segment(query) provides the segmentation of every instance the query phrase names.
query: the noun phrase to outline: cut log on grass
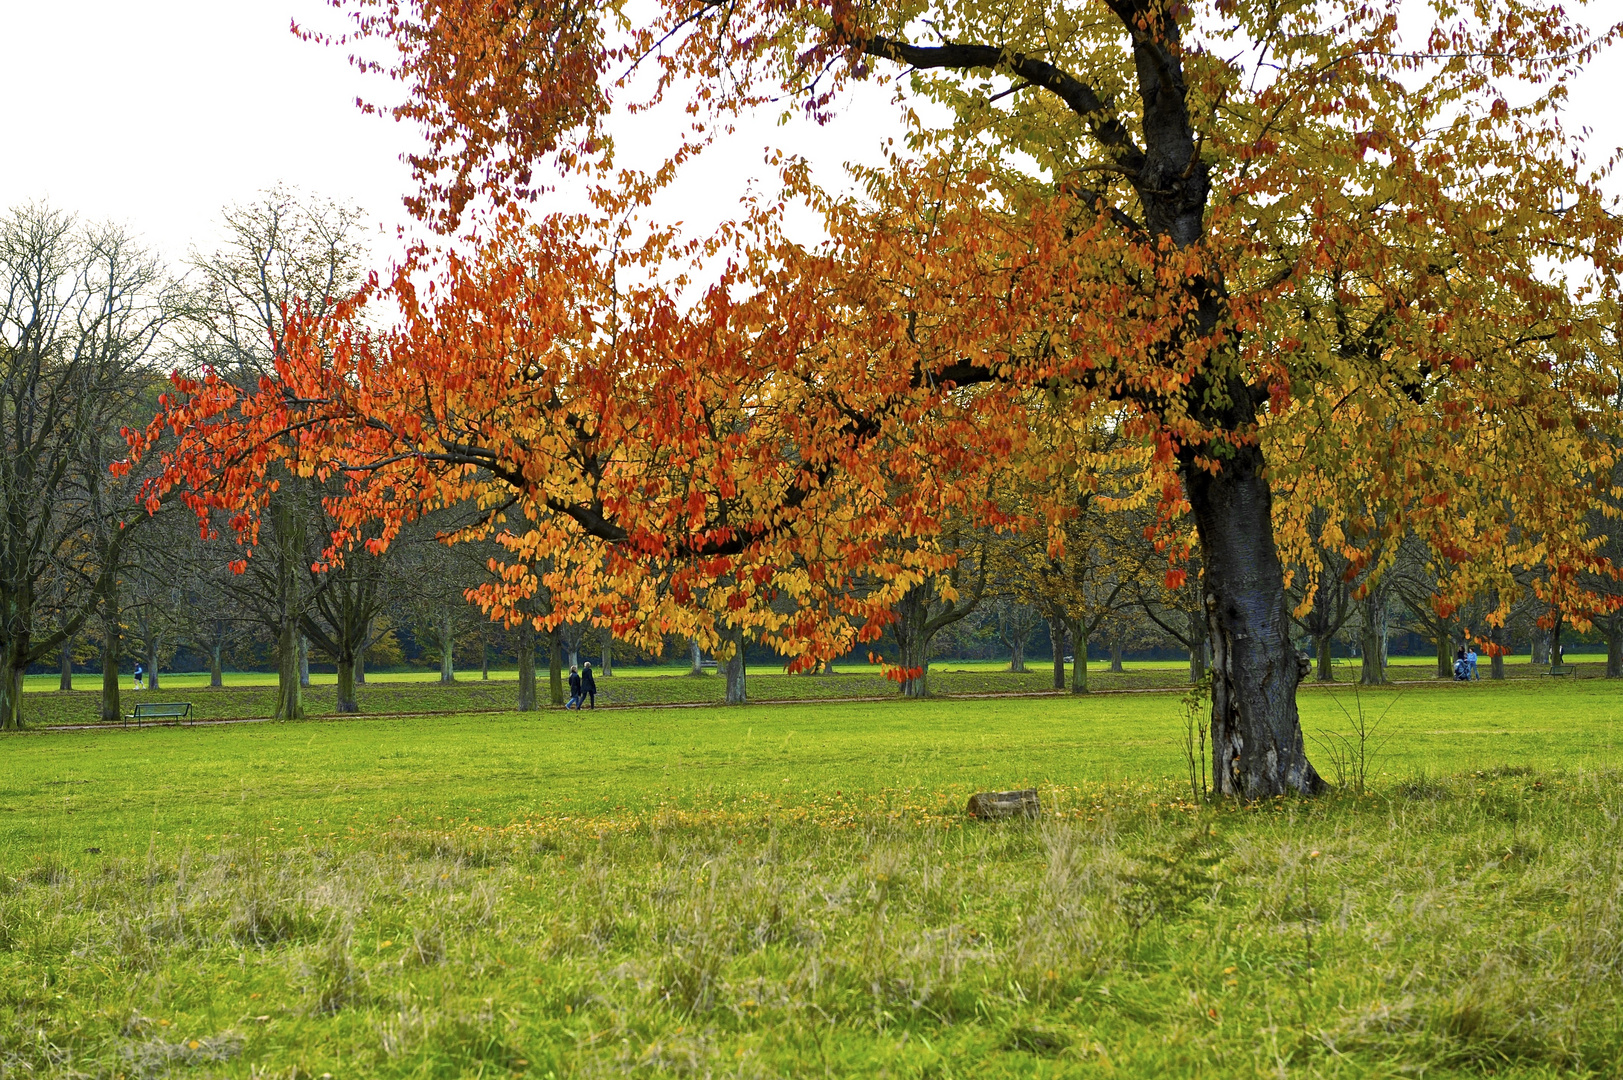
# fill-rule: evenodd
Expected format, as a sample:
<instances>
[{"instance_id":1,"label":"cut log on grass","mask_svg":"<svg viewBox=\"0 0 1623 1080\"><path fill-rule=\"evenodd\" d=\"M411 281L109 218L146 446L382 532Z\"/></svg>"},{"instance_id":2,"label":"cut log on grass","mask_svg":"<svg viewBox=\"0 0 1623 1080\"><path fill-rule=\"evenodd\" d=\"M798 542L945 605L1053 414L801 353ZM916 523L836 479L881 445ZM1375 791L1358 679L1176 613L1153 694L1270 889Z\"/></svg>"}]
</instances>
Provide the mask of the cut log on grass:
<instances>
[{"instance_id":1,"label":"cut log on grass","mask_svg":"<svg viewBox=\"0 0 1623 1080\"><path fill-rule=\"evenodd\" d=\"M985 820L996 820L1017 817L1037 818L1041 812L1037 789L1026 789L1017 791L976 793L970 797L966 810L969 816Z\"/></svg>"}]
</instances>

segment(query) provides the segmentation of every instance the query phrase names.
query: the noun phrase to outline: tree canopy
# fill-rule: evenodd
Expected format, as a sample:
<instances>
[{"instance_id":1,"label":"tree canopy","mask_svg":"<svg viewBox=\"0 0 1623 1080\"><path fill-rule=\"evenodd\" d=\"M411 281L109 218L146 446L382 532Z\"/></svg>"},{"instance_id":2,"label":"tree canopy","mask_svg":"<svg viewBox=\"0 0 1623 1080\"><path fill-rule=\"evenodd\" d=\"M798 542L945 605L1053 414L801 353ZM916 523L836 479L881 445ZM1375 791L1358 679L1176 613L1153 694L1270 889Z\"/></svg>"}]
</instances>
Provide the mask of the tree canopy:
<instances>
[{"instance_id":1,"label":"tree canopy","mask_svg":"<svg viewBox=\"0 0 1623 1080\"><path fill-rule=\"evenodd\" d=\"M1320 789L1298 725L1283 560L1311 569L1326 542L1360 573L1388 558L1406 529L1429 544L1447 598L1543 566L1551 604L1575 609L1585 573L1608 572L1590 510L1616 496L1619 228L1603 180L1560 117L1568 82L1623 31L1592 35L1563 9L1517 0L1430 3L1421 34L1403 33L1395 7L1348 0L1087 0L885 4L735 0L589 5L503 0L336 0L355 20L348 47L393 49L377 67L410 91L394 114L426 131L411 209L455 241L427 249L332 312L291 312L271 376L247 393L213 371L181 377L162 414L131 442L139 454L166 425L182 437L154 491L181 486L198 510L228 508L251 536L279 468L340 481L334 559L375 522L374 548L426 508L476 499L507 557L479 602L509 621L544 583L555 619L588 615L631 637L681 631L715 641L744 629L805 665L879 634L907 590L950 571L954 528L1042 529L1058 555L1079 499L1130 455L1140 491L1154 496L1171 579L1196 543L1214 667L1214 775L1218 792L1249 797ZM747 196L725 226L699 239L646 216L655 196L746 111L784 107L833 125L857 83L884 86L907 133L849 196L826 188L789 145L777 157L779 190ZM681 144L657 170L617 164L615 118L675 104L690 118ZM797 204L820 214L825 238L800 242L781 223ZM563 179L588 192L587 210L560 209ZM1036 499L1000 499L1015 484Z\"/></svg>"}]
</instances>

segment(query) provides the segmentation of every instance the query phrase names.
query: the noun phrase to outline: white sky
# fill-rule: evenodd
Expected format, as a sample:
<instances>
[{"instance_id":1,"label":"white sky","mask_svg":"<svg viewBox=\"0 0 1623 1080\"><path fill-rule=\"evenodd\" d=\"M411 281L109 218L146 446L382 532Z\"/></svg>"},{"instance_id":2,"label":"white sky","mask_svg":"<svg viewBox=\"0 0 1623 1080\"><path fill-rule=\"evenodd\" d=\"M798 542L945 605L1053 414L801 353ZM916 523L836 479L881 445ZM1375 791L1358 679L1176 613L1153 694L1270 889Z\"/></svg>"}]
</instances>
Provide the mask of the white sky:
<instances>
[{"instance_id":1,"label":"white sky","mask_svg":"<svg viewBox=\"0 0 1623 1080\"><path fill-rule=\"evenodd\" d=\"M379 256L392 252L394 227L407 218L398 201L409 186L408 170L397 158L415 134L389 121L361 115L352 103L358 94L374 98L390 92L384 80L359 76L337 50L300 42L289 33L289 22L335 29L340 17L320 0L82 0L74 4L0 0L0 40L5 46L5 133L0 152L0 208L37 198L84 217L126 223L167 259L179 261L191 246L213 247L219 208L280 182L364 207L379 223ZM765 123L709 156L717 183L685 182L683 217L700 221L728 214L748 175L762 175L761 142L782 132ZM1623 144L1623 50L1616 50L1574 87L1573 121L1594 128L1593 159ZM837 123L794 141L793 149L830 168L855 155L873 161L884 110L857 106ZM1620 0L1602 0L1592 9L1591 22L1623 17Z\"/></svg>"}]
</instances>

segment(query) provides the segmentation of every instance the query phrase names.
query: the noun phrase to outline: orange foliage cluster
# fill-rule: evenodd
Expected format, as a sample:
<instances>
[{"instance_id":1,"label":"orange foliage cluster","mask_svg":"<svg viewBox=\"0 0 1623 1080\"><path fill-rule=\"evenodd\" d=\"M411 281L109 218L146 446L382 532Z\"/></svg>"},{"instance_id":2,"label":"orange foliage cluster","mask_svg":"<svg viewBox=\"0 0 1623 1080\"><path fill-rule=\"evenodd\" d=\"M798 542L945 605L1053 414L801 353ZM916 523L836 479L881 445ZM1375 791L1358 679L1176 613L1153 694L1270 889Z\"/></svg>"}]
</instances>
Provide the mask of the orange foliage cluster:
<instances>
[{"instance_id":1,"label":"orange foliage cluster","mask_svg":"<svg viewBox=\"0 0 1623 1080\"><path fill-rule=\"evenodd\" d=\"M153 491L181 487L199 512L225 511L250 542L266 492L285 474L345 479L332 557L340 558L364 522L382 521L381 546L424 509L474 500L507 550L500 582L477 589L476 600L505 621L586 616L645 643L672 631L712 640L738 626L805 664L877 636L897 596L952 562L937 540L949 519L1006 529L1059 524L1101 466L1097 434L1133 458L1174 553L1188 550L1184 483L1192 471L1218 472L1239 448L1260 446L1271 471L1277 541L1296 565L1317 566L1307 520L1361 572L1392 558L1406 530L1430 542L1450 596L1470 595L1542 566L1551 603L1582 613L1581 571L1606 571L1592 511L1618 504L1618 221L1558 120L1564 81L1618 32L1591 39L1559 10L1515 0L1482 0L1473 15L1440 14L1422 50L1403 45L1392 6L1345 2L900 3L879 11L844 0L577 5L540 0L340 0L356 18L355 42L384 41L398 56L381 66L413 91L396 113L429 133L412 209L462 242L412 259L326 320L292 317L272 381L238 388L210 371L181 377L150 432L130 435L139 455L166 425L181 437ZM795 158L779 159L781 190L702 241L634 220L731 117L784 95L821 119L853 82L891 78L914 137L864 180L864 199L831 197ZM1129 110L1135 69L1122 14L1142 48L1178 57L1197 153L1212 182L1199 236L1156 219L1131 182L1153 170L1152 113ZM684 94L693 126L666 166L651 176L617 169L605 117ZM531 213L559 171L590 188L590 212ZM791 204L819 211L829 242L807 248L780 231ZM1057 494L1016 515L999 496L1014 477ZM1260 420L1236 427L1214 419L1234 394L1254 396ZM908 110L908 94L934 99L953 119L933 128ZM524 606L542 579L559 600L544 618ZM640 99L622 72L655 72ZM1012 87L994 99L983 86L992 72ZM909 45L930 24L946 45Z\"/></svg>"}]
</instances>

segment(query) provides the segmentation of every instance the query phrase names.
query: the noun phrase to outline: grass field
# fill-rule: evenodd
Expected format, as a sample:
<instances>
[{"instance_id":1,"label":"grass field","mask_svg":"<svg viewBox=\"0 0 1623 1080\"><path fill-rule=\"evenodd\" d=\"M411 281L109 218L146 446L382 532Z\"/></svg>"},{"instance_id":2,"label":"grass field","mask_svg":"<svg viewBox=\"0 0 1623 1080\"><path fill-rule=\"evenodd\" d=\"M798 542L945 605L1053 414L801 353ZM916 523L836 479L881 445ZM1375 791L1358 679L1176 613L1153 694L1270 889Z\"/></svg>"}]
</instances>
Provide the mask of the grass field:
<instances>
[{"instance_id":1,"label":"grass field","mask_svg":"<svg viewBox=\"0 0 1623 1080\"><path fill-rule=\"evenodd\" d=\"M1623 688L1603 681L1505 683L1303 693L1304 727L1346 731L1349 712L1384 716L1369 792L1243 808L1189 802L1175 695L784 705L25 734L0 740L0 1076L1211 1076L1616 1076L1623 1051ZM1047 811L1038 824L977 825L960 814L971 791L1038 785Z\"/></svg>"},{"instance_id":2,"label":"grass field","mask_svg":"<svg viewBox=\"0 0 1623 1080\"><path fill-rule=\"evenodd\" d=\"M488 712L512 709L516 703L516 672L493 671L489 680L464 672L453 685L439 685L437 672L377 672L357 691L362 712L377 715ZM270 673L227 673L223 689L209 689L207 673L165 673L160 688L135 692L127 678L121 700L126 714L137 701L189 701L193 718L206 720L269 717L275 709L275 676ZM695 679L683 667L621 667L614 676L600 679L598 703L604 707L720 703L724 697L724 680L711 673ZM777 671L751 672L748 683L751 700L762 702L896 697L897 687L874 665L852 665L833 676L789 676ZM1045 693L1052 688L1052 668L1034 663L1026 674L1011 674L1004 662L947 660L931 664L931 691L942 696ZM22 719L31 726L97 723L100 715L99 678L79 675L74 692L58 692L57 676L27 676ZM1090 685L1096 691L1179 689L1187 684L1188 663L1180 661L1130 662L1123 673L1110 674L1107 661L1091 670ZM305 702L311 716L332 716L335 709L335 676L315 673ZM1428 681L1434 677L1435 661L1430 658L1395 658L1388 673L1397 681ZM1604 675L1604 657L1568 657L1585 679ZM1506 667L1510 679L1536 679L1544 670L1519 658ZM1356 661L1337 661L1338 680L1356 680Z\"/></svg>"}]
</instances>

